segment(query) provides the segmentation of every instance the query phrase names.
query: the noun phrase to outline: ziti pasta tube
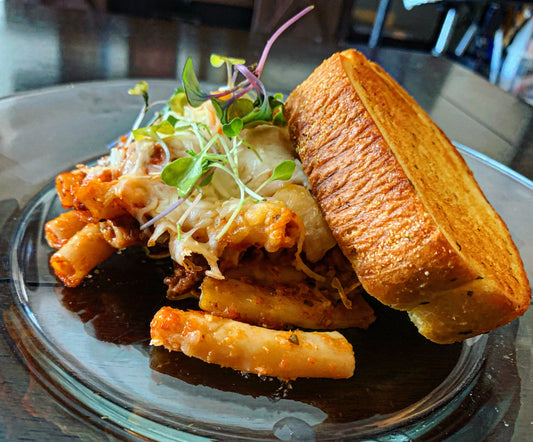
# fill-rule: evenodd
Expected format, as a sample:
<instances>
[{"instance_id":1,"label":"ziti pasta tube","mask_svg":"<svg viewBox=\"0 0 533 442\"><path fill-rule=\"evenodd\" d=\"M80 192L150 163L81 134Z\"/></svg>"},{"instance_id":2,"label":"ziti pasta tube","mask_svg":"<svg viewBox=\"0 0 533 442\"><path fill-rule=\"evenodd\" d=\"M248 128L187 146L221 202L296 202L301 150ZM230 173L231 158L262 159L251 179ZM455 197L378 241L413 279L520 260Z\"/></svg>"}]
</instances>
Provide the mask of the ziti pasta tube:
<instances>
[{"instance_id":1,"label":"ziti pasta tube","mask_svg":"<svg viewBox=\"0 0 533 442\"><path fill-rule=\"evenodd\" d=\"M50 263L58 278L68 287L76 287L83 279L95 266L109 258L116 250L106 242L97 224L87 224L84 228L71 237L51 258Z\"/></svg>"},{"instance_id":2,"label":"ziti pasta tube","mask_svg":"<svg viewBox=\"0 0 533 442\"><path fill-rule=\"evenodd\" d=\"M156 314L151 323L151 345L161 345L172 351L181 351L186 355L198 358L204 361L246 372L288 379L303 377L349 378L353 375L355 360L351 344L338 332L305 332L300 330L286 331L273 330L247 324L197 311L184 311L163 306Z\"/></svg>"}]
</instances>

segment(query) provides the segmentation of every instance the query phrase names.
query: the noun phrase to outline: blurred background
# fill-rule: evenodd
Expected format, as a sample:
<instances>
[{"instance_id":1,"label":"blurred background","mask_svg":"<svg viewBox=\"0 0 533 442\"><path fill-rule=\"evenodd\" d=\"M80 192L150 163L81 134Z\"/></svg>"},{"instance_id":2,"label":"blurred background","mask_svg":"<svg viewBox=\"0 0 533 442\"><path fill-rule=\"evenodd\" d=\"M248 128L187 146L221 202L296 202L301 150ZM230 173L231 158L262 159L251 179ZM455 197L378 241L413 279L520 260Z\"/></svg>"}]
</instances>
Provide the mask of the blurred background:
<instances>
[{"instance_id":1,"label":"blurred background","mask_svg":"<svg viewBox=\"0 0 533 442\"><path fill-rule=\"evenodd\" d=\"M333 44L345 46L392 47L430 53L437 57L449 57L512 94L533 105L533 2L500 0L496 1L474 0L341 0L166 0L0 0L0 4L5 3L5 12L38 4L49 10L68 10L97 17L101 13L168 21L176 21L213 27L247 30L257 35L269 35L289 17L309 4L314 4L318 13L296 25L291 32L299 37L312 40L317 44ZM76 44L75 32L64 43L73 51ZM173 76L175 72L168 72L168 76Z\"/></svg>"}]
</instances>

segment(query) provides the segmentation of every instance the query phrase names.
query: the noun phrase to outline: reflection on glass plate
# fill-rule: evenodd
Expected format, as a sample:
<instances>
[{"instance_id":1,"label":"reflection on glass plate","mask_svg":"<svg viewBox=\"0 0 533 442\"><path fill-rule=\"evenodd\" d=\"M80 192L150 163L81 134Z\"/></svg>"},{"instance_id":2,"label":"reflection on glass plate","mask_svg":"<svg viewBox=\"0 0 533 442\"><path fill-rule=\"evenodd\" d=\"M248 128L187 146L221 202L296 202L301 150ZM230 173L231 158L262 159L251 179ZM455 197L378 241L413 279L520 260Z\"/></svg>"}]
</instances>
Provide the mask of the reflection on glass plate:
<instances>
[{"instance_id":1,"label":"reflection on glass plate","mask_svg":"<svg viewBox=\"0 0 533 442\"><path fill-rule=\"evenodd\" d=\"M96 425L130 432L153 440L195 440L203 436L224 439L324 440L387 439L394 435L400 440L437 438L444 434L475 441L504 434L526 435L533 406L531 357L532 313L489 335L452 345L435 345L420 336L404 314L376 305L378 319L368 331L348 330L343 332L354 345L357 363L355 375L349 380L302 379L288 383L273 379L241 374L161 349L149 347L149 323L154 312L162 305L168 305L162 280L172 267L169 261L147 259L141 250L131 250L115 256L102 265L77 289L67 289L57 283L47 267L50 251L43 238L43 224L62 210L50 184L41 188L18 219L16 232L11 243L10 267L15 307L5 317L11 333L18 336L22 353L50 391L70 407L92 417ZM529 219L533 219L533 183L463 147L462 152L490 201L508 224L524 259L528 273L533 275L533 243L530 238ZM110 102L113 95L127 89L127 83L116 82L92 104L91 115L103 107L112 116L117 111ZM84 122L94 131L99 119L87 117ZM86 100L91 96L89 86L82 86L81 95ZM122 127L111 132L110 127L105 130L110 140ZM79 89L72 93L74 104L80 95ZM96 145L91 155L102 150Z\"/></svg>"}]
</instances>

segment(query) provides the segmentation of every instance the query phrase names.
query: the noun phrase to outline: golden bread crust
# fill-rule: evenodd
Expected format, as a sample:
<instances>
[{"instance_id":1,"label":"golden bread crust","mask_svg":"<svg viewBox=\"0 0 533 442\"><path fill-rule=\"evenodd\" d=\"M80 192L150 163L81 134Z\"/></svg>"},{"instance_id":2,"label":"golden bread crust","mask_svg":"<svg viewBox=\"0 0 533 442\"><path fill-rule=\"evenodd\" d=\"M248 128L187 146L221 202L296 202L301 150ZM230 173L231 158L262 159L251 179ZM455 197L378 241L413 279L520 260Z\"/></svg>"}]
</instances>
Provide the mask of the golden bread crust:
<instances>
[{"instance_id":1,"label":"golden bread crust","mask_svg":"<svg viewBox=\"0 0 533 442\"><path fill-rule=\"evenodd\" d=\"M463 159L447 138L408 94L380 68L355 51L349 50L334 55L324 62L288 98L285 109L291 135L316 198L339 246L350 260L365 290L382 302L395 308L407 310L424 335L437 342L452 342L487 331L508 322L525 311L529 304L531 290L517 250L504 223L488 203ZM460 309L464 317L455 321L454 308Z\"/></svg>"}]
</instances>

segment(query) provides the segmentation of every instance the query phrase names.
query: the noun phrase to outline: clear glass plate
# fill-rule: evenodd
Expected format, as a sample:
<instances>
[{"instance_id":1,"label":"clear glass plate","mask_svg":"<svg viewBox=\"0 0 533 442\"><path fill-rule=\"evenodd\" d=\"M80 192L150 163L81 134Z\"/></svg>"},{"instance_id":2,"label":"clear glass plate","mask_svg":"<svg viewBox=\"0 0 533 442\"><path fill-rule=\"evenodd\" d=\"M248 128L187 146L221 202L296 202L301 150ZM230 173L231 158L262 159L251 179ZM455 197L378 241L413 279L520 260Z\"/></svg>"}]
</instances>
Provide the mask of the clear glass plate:
<instances>
[{"instance_id":1,"label":"clear glass plate","mask_svg":"<svg viewBox=\"0 0 533 442\"><path fill-rule=\"evenodd\" d=\"M132 82L109 82L46 90L0 101L0 121L5 117L11 131L2 129L2 134L10 134L0 153L15 165L0 172L1 198L13 197L26 208L13 222L16 230L11 242L9 270L15 307L5 317L10 332L18 336L22 353L41 381L62 402L111 427L154 440L195 440L201 436L215 439L390 440L430 439L445 434L472 441L504 434L510 427L515 435L527 435L533 409L531 344L533 325L532 313L491 334L459 344L440 346L421 338L404 314L377 306L379 319L368 331L348 330L345 334L354 344L357 363L355 376L348 380L298 380L287 384L275 379L244 375L149 346L149 321L158 307L166 303L162 279L169 271L169 262L147 260L138 249L116 256L100 266L80 288L67 289L58 284L47 268L51 251L43 240L43 224L61 211L51 180L56 173L106 152L102 147L119 134L127 131L138 109L138 100L125 94ZM506 221L521 252L529 275L533 275L533 244L529 222L533 217L533 183L467 148L460 149L492 204ZM172 81L149 82L153 98L165 98L176 87ZM9 191L1 184L18 180L19 186Z\"/></svg>"}]
</instances>

